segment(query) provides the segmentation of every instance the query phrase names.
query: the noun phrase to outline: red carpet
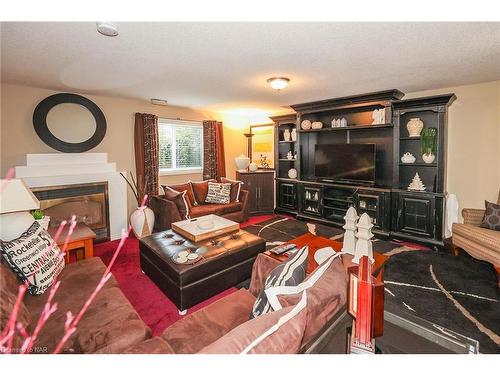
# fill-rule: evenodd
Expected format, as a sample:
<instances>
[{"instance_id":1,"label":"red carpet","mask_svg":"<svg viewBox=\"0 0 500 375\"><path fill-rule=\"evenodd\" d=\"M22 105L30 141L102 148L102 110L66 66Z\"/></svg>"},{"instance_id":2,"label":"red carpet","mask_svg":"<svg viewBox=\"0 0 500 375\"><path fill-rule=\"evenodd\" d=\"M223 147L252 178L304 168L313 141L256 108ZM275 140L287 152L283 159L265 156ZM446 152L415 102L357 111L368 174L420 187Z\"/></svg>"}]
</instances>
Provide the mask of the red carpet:
<instances>
[{"instance_id":1,"label":"red carpet","mask_svg":"<svg viewBox=\"0 0 500 375\"><path fill-rule=\"evenodd\" d=\"M113 267L112 272L119 284L121 289L146 324L151 328L153 335L158 335L162 333L165 328L182 318L178 313L178 309L148 277L142 273L140 269L139 252L139 243L137 239L133 238L128 238ZM100 257L106 265L108 264L120 240L116 240L95 245L95 255ZM230 288L211 298L189 309L187 314L189 314L237 290L236 288ZM242 228L271 218L275 215L254 216L249 220L241 225Z\"/></svg>"}]
</instances>

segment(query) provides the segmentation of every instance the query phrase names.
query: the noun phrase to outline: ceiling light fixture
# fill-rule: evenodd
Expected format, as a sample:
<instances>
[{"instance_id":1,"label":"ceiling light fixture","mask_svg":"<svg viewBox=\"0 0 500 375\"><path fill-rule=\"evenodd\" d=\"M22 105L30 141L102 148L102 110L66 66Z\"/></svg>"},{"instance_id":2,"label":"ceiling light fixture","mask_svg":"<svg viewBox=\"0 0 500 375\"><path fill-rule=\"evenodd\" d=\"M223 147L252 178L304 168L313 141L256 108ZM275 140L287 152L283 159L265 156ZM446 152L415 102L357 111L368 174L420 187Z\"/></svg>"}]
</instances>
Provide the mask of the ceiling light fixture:
<instances>
[{"instance_id":1,"label":"ceiling light fixture","mask_svg":"<svg viewBox=\"0 0 500 375\"><path fill-rule=\"evenodd\" d=\"M287 87L290 80L289 78L283 77L274 77L267 79L267 82L270 86L272 88L279 91Z\"/></svg>"},{"instance_id":2,"label":"ceiling light fixture","mask_svg":"<svg viewBox=\"0 0 500 375\"><path fill-rule=\"evenodd\" d=\"M110 22L96 22L97 30L100 34L111 37L114 37L118 35L118 29L116 25Z\"/></svg>"},{"instance_id":3,"label":"ceiling light fixture","mask_svg":"<svg viewBox=\"0 0 500 375\"><path fill-rule=\"evenodd\" d=\"M154 98L150 99L151 104L156 105L160 105L164 106L168 105L168 104L167 100L161 99Z\"/></svg>"}]
</instances>

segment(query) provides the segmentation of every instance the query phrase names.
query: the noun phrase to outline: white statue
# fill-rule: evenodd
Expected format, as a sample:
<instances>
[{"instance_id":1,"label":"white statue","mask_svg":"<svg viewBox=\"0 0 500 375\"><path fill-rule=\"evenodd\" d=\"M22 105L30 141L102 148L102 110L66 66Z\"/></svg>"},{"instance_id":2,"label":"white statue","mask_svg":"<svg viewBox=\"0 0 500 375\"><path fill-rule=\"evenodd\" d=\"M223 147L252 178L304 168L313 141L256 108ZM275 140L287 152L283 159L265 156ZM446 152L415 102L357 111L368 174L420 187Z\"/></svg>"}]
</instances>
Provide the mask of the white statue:
<instances>
[{"instance_id":1,"label":"white statue","mask_svg":"<svg viewBox=\"0 0 500 375\"><path fill-rule=\"evenodd\" d=\"M363 213L360 218L358 222L357 228L358 230L356 234L357 240L356 242L355 253L353 260L354 263L358 264L362 256L367 256L374 263L372 244L371 239L373 236L371 230L373 226L370 216L366 213Z\"/></svg>"},{"instance_id":2,"label":"white statue","mask_svg":"<svg viewBox=\"0 0 500 375\"><path fill-rule=\"evenodd\" d=\"M343 239L343 246L341 251L354 255L356 246L356 223L359 217L354 207L351 206L347 211L345 218L344 216L345 221L345 225L343 227L345 231Z\"/></svg>"},{"instance_id":3,"label":"white statue","mask_svg":"<svg viewBox=\"0 0 500 375\"><path fill-rule=\"evenodd\" d=\"M411 183L409 184L408 189L408 190L419 191L425 191L426 188L421 179L417 171Z\"/></svg>"}]
</instances>

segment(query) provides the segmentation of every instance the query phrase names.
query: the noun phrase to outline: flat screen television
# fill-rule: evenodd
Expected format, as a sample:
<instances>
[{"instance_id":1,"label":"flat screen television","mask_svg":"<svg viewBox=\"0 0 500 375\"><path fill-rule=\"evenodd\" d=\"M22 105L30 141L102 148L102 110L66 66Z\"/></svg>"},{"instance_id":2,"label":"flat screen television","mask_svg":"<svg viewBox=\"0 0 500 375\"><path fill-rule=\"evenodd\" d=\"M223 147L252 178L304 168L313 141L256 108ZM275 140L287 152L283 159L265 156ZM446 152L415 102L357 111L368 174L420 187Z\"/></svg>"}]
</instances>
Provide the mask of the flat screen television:
<instances>
[{"instance_id":1,"label":"flat screen television","mask_svg":"<svg viewBox=\"0 0 500 375\"><path fill-rule=\"evenodd\" d=\"M338 182L367 184L374 184L375 180L375 161L376 153L375 144L315 144L315 175L318 180L329 180Z\"/></svg>"}]
</instances>

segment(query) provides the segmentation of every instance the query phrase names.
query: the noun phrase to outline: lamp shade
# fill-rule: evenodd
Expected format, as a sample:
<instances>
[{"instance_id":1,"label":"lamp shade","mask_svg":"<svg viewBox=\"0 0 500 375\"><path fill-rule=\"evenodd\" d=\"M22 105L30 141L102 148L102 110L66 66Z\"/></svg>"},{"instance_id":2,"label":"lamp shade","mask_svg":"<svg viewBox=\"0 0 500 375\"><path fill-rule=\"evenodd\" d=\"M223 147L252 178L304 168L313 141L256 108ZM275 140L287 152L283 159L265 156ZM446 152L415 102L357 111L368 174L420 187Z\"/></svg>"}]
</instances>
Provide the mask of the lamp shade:
<instances>
[{"instance_id":1,"label":"lamp shade","mask_svg":"<svg viewBox=\"0 0 500 375\"><path fill-rule=\"evenodd\" d=\"M3 214L36 209L40 207L39 201L21 179L12 179L8 181L2 179L1 182L3 189L0 193L0 214Z\"/></svg>"}]
</instances>

